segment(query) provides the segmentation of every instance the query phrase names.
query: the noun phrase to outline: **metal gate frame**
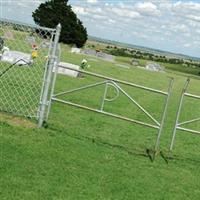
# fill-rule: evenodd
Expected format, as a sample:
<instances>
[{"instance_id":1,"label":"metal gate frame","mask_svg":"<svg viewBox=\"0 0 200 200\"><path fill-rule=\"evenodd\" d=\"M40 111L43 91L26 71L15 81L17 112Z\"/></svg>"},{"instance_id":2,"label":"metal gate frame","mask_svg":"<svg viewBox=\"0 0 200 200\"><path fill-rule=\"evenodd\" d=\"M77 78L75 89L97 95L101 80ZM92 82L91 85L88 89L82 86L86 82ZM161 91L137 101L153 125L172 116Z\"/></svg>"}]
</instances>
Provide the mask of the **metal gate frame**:
<instances>
[{"instance_id":1,"label":"metal gate frame","mask_svg":"<svg viewBox=\"0 0 200 200\"><path fill-rule=\"evenodd\" d=\"M61 24L58 24L56 28L56 30L53 37L54 39L52 46L52 48L50 48L49 53L48 61L47 61L44 75L42 91L41 90L40 105L38 113L38 126L39 128L42 127L43 123L48 120L48 116L49 110L48 112L51 102L51 93L51 86L54 87L54 86L50 84L54 83L53 68L57 66L58 65L59 57L60 56L58 50L59 52L59 41L61 30Z\"/></svg>"},{"instance_id":2,"label":"metal gate frame","mask_svg":"<svg viewBox=\"0 0 200 200\"><path fill-rule=\"evenodd\" d=\"M194 99L199 99L200 101L200 96L189 93L187 91L190 81L190 79L188 78L185 83L183 88L179 103L178 110L177 109L176 119L174 127L171 141L169 151L172 152L174 145L176 134L177 130L179 130L187 132L194 134L200 135L200 131L197 131L195 130L182 127L182 125L189 124L195 122L200 121L200 117L193 119L182 122L179 122L180 116L182 110L184 98L187 97Z\"/></svg>"},{"instance_id":3,"label":"metal gate frame","mask_svg":"<svg viewBox=\"0 0 200 200\"><path fill-rule=\"evenodd\" d=\"M72 68L68 67L60 66L61 68L70 70L75 71L79 73L84 74L102 79L104 79L104 81L93 84L88 85L70 90L58 93L59 94L54 94L56 79L58 71L58 66L56 66L51 94L50 102L49 107L49 112L50 110L52 101L53 102L57 102L69 105L83 109L109 116L119 119L127 121L147 127L152 128L158 130L158 132L155 144L154 150L154 156L158 151L159 153L160 140L163 129L164 124L168 107L168 105L171 94L174 79L170 77L169 79L169 83L167 92L151 88L136 84L101 75L99 74ZM165 97L165 101L161 119L160 123L146 110L135 100L125 91L117 84L120 84L125 85L137 88L154 93L159 94ZM154 121L154 124L148 124L148 123L129 118L123 116L108 112L104 111L104 102L107 101L111 101L115 100L118 96L119 92L121 92L146 115L153 121ZM100 109L96 109L85 106L67 101L57 98L62 95L71 93L90 88L98 86L105 84L105 90L102 99L102 103ZM109 99L106 97L108 85L109 85L113 86L116 90L117 94L115 98L111 99Z\"/></svg>"}]
</instances>

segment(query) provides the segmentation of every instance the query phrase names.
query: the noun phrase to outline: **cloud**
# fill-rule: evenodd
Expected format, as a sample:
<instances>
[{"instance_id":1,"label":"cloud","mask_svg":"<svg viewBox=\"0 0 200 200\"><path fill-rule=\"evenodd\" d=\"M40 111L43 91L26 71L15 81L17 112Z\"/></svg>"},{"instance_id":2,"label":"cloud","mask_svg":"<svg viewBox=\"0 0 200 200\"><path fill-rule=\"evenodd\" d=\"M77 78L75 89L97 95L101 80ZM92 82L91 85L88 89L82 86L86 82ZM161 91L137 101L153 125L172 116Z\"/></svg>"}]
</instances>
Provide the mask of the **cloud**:
<instances>
[{"instance_id":1,"label":"cloud","mask_svg":"<svg viewBox=\"0 0 200 200\"><path fill-rule=\"evenodd\" d=\"M142 14L142 15L146 15L159 16L161 14L159 9L158 9L157 5L153 4L155 3L149 2L143 2L141 3L142 2L138 3L135 5L136 10Z\"/></svg>"},{"instance_id":2,"label":"cloud","mask_svg":"<svg viewBox=\"0 0 200 200\"><path fill-rule=\"evenodd\" d=\"M134 19L141 18L141 16L139 12L127 9L123 8L125 9L122 9L117 7L113 7L112 10L109 11L114 14L116 16L131 18L136 18Z\"/></svg>"},{"instance_id":3,"label":"cloud","mask_svg":"<svg viewBox=\"0 0 200 200\"><path fill-rule=\"evenodd\" d=\"M133 1L105 1L99 1L97 5L91 4L79 4L83 7L85 12L82 11L80 16L88 28L89 33L97 36L131 43L144 46L148 46L153 48L157 48L189 54L198 55L197 48L200 53L200 46L196 46L194 51L194 46L200 39L200 35L198 31L200 28L200 23L197 22L200 20L200 3L188 1L178 1L164 0L160 1L154 0L145 0L141 1L137 0ZM98 25L94 27L94 23Z\"/></svg>"},{"instance_id":4,"label":"cloud","mask_svg":"<svg viewBox=\"0 0 200 200\"><path fill-rule=\"evenodd\" d=\"M191 44L189 43L185 43L183 46L187 48L187 47L191 47Z\"/></svg>"},{"instance_id":5,"label":"cloud","mask_svg":"<svg viewBox=\"0 0 200 200\"><path fill-rule=\"evenodd\" d=\"M71 4L74 12L75 12L87 28L89 35L92 35L113 40L117 40L123 42L132 43L138 45L146 46L193 55L200 57L200 1L194 0L145 0L131 0L127 1L119 0L69 0L69 4ZM40 3L44 2L45 0L17 0L2 1L0 0L1 11L0 15L3 17L29 23L33 23L31 15Z\"/></svg>"},{"instance_id":6,"label":"cloud","mask_svg":"<svg viewBox=\"0 0 200 200\"><path fill-rule=\"evenodd\" d=\"M87 3L91 3L94 4L98 2L98 0L87 0Z\"/></svg>"},{"instance_id":7,"label":"cloud","mask_svg":"<svg viewBox=\"0 0 200 200\"><path fill-rule=\"evenodd\" d=\"M85 8L83 7L77 6L73 6L72 8L75 13L79 15L87 15L88 14Z\"/></svg>"},{"instance_id":8,"label":"cloud","mask_svg":"<svg viewBox=\"0 0 200 200\"><path fill-rule=\"evenodd\" d=\"M191 20L200 22L200 3L192 2L184 2L181 1L174 3L172 7L172 10L174 14L180 17L185 18Z\"/></svg>"}]
</instances>

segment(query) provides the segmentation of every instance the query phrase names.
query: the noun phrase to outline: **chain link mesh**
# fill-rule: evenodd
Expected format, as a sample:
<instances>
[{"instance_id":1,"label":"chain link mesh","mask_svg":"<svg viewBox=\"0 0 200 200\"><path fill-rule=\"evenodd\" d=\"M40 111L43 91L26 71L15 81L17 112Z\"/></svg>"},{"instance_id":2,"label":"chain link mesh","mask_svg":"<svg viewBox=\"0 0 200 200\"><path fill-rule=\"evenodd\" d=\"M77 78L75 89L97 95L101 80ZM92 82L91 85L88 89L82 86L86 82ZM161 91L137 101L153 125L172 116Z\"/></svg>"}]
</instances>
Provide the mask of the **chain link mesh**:
<instances>
[{"instance_id":1,"label":"chain link mesh","mask_svg":"<svg viewBox=\"0 0 200 200\"><path fill-rule=\"evenodd\" d=\"M44 78L46 69L48 65L53 44L53 40L55 33L55 29L50 29L27 25L0 19L0 111L5 112L11 113L16 115L28 117L33 118L38 118L42 91L44 84Z\"/></svg>"}]
</instances>

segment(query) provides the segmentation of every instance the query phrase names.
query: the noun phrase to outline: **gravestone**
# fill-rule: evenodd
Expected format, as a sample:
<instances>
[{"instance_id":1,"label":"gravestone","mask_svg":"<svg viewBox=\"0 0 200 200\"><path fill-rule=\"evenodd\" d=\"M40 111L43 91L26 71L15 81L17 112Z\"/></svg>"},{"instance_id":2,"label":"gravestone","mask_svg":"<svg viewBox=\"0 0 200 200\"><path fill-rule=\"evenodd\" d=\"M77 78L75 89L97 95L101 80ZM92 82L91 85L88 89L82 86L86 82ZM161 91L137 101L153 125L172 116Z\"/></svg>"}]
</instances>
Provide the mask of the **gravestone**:
<instances>
[{"instance_id":1,"label":"gravestone","mask_svg":"<svg viewBox=\"0 0 200 200\"><path fill-rule=\"evenodd\" d=\"M131 65L136 66L140 65L139 64L139 61L135 59L132 59L131 61Z\"/></svg>"},{"instance_id":2,"label":"gravestone","mask_svg":"<svg viewBox=\"0 0 200 200\"><path fill-rule=\"evenodd\" d=\"M77 54L81 52L81 49L79 48L72 47L71 49L71 53L77 53Z\"/></svg>"},{"instance_id":3,"label":"gravestone","mask_svg":"<svg viewBox=\"0 0 200 200\"><path fill-rule=\"evenodd\" d=\"M86 49L82 51L82 53L87 55L96 56L96 50L88 49Z\"/></svg>"},{"instance_id":4,"label":"gravestone","mask_svg":"<svg viewBox=\"0 0 200 200\"><path fill-rule=\"evenodd\" d=\"M112 55L102 52L97 52L96 56L103 59L107 61L109 61L113 62L115 59L116 58Z\"/></svg>"},{"instance_id":5,"label":"gravestone","mask_svg":"<svg viewBox=\"0 0 200 200\"><path fill-rule=\"evenodd\" d=\"M32 45L35 43L35 37L33 36L26 36L26 42L27 42Z\"/></svg>"},{"instance_id":6,"label":"gravestone","mask_svg":"<svg viewBox=\"0 0 200 200\"><path fill-rule=\"evenodd\" d=\"M1 61L7 62L11 64L17 63L15 64L20 65L29 65L33 63L31 62L33 62L30 54L22 53L24 52L14 51L5 51L2 55Z\"/></svg>"},{"instance_id":7,"label":"gravestone","mask_svg":"<svg viewBox=\"0 0 200 200\"><path fill-rule=\"evenodd\" d=\"M79 76L79 72L72 70L64 68L62 67L68 67L72 69L79 70L80 70L80 66L69 63L62 62L58 63L58 64L57 68L58 67L57 71L58 69L57 73L60 74L72 77L76 77L75 78ZM55 66L53 69L53 72L55 72L56 68L55 70Z\"/></svg>"},{"instance_id":8,"label":"gravestone","mask_svg":"<svg viewBox=\"0 0 200 200\"><path fill-rule=\"evenodd\" d=\"M39 47L40 48L44 48L48 49L50 47L50 43L51 42L45 41L41 43Z\"/></svg>"},{"instance_id":9,"label":"gravestone","mask_svg":"<svg viewBox=\"0 0 200 200\"><path fill-rule=\"evenodd\" d=\"M164 67L157 63L147 63L146 68L147 70L154 71L158 71L156 72L160 71L158 72L164 72Z\"/></svg>"}]
</instances>

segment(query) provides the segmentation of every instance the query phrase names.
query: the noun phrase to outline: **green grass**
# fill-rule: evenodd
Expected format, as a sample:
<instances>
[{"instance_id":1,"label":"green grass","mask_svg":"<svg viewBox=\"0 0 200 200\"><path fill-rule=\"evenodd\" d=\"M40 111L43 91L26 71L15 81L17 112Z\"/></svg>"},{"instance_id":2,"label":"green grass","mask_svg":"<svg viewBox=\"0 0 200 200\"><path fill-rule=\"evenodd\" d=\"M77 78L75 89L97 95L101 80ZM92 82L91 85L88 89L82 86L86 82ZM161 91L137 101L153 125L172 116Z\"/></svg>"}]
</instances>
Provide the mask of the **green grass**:
<instances>
[{"instance_id":1,"label":"green grass","mask_svg":"<svg viewBox=\"0 0 200 200\"><path fill-rule=\"evenodd\" d=\"M0 200L33 200L38 199L47 200L71 200L118 199L137 199L160 200L199 199L200 193L199 187L200 183L199 174L200 174L199 161L200 154L199 150L200 138L188 133L178 132L174 152L174 159L167 164L159 155L153 163L146 155L145 149L155 147L156 131L133 124L57 103L53 103L47 128L39 129L20 119L16 120L4 115L0 115L0 151L1 155L0 170ZM161 138L161 149L167 157L171 135L181 91L186 78L187 74L161 73L157 73L136 68L126 69L118 67L113 63L100 60L88 62L92 66L87 70L165 91L167 90L168 76L173 76L175 80L163 134ZM126 86L120 85L132 96L158 119L160 120L163 106L163 99L146 92ZM148 119L121 94L119 99L112 103L105 103L105 110L150 123ZM68 100L95 108L99 108L104 88L100 87L71 95L61 97ZM96 82L101 80L86 75L82 80L59 75L56 84L56 93L61 91ZM200 102L193 100L186 100L184 104L185 108L181 116L182 121L199 116ZM69 47L62 46L62 61L80 64L81 60L87 56L68 53ZM192 78L189 92L196 94L200 94L199 82L198 78ZM196 130L200 129L200 123L190 126ZM113 96L113 90L108 95ZM123 64L123 59L119 58Z\"/></svg>"}]
</instances>

